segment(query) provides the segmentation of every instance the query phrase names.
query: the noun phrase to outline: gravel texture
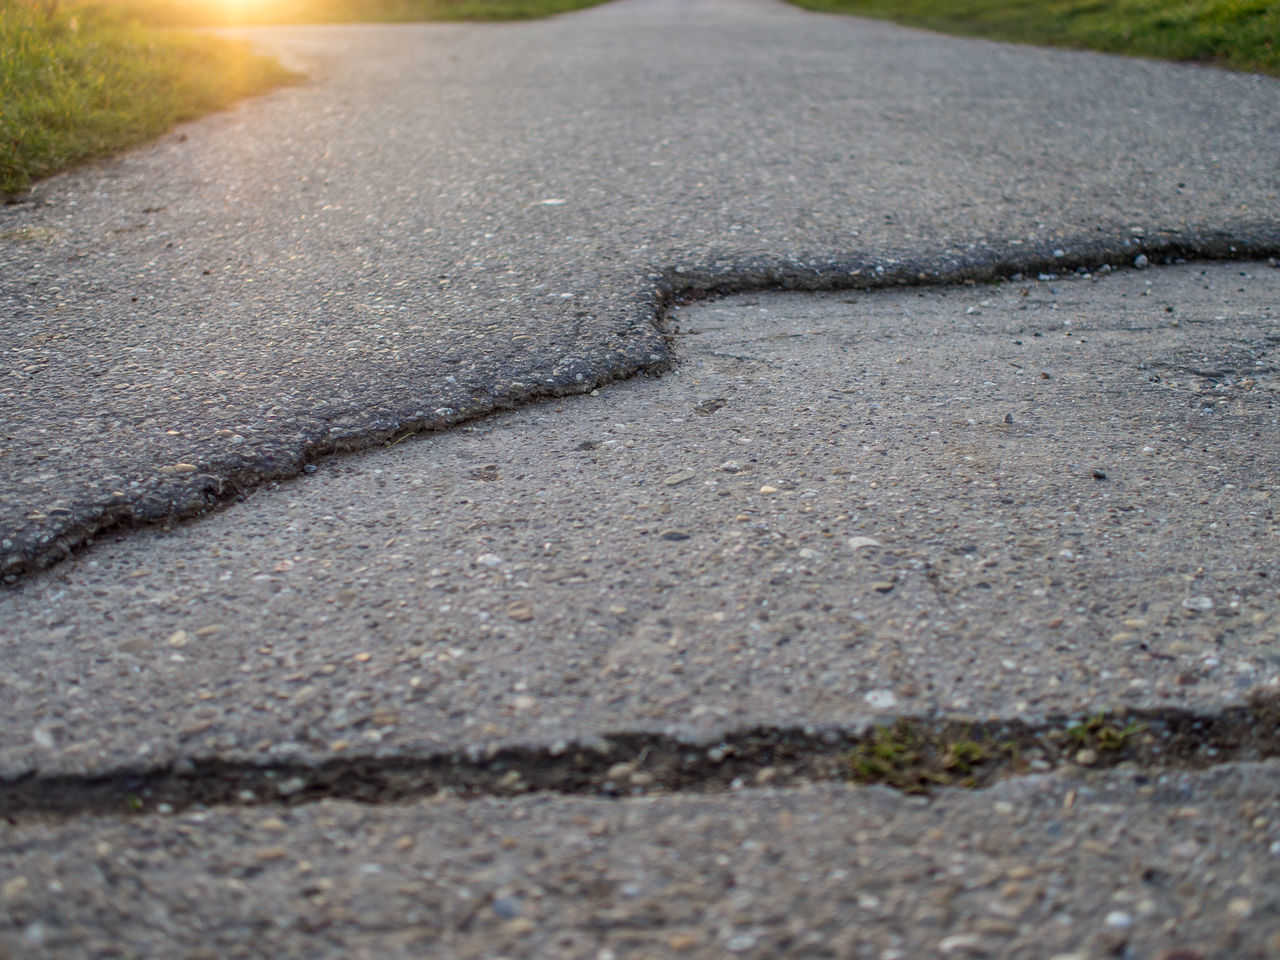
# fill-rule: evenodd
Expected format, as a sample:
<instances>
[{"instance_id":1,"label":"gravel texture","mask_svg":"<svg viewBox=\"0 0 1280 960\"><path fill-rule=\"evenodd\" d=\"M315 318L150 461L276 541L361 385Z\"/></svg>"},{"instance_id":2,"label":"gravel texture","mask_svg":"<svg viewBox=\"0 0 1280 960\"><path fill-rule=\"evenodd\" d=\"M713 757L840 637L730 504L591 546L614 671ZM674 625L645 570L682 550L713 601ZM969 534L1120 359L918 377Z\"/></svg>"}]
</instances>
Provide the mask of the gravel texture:
<instances>
[{"instance_id":1,"label":"gravel texture","mask_svg":"<svg viewBox=\"0 0 1280 960\"><path fill-rule=\"evenodd\" d=\"M0 810L0 958L797 957L1260 958L1280 954L1280 766L1280 743L1280 554L1271 498L1278 467L1280 271L1277 81L1198 68L958 40L753 0L625 0L576 15L530 24L278 28L246 32L314 77L114 160L47 181L0 215L0 576ZM994 786L922 797L834 782L868 724L898 717L963 731L974 718L1024 731ZM820 296L760 292L676 307L677 300L768 287L833 290ZM1000 284L899 286L1019 273ZM218 503L228 508L186 524L166 522ZM22 807L58 789L65 803Z\"/></svg>"},{"instance_id":2,"label":"gravel texture","mask_svg":"<svg viewBox=\"0 0 1280 960\"><path fill-rule=\"evenodd\" d=\"M670 362L653 324L670 292L696 287L825 286L989 268L991 261L1078 260L1102 249L1124 259L1172 245L1205 253L1278 253L1277 80L1089 54L1011 47L808 13L764 0L625 0L580 14L524 24L297 27L245 31L265 48L309 69L315 79L181 129L154 145L40 184L22 203L0 209L0 574L10 577L57 559L101 528L195 512L266 479L290 475L321 454L450 423L539 394L569 392Z\"/></svg>"},{"instance_id":3,"label":"gravel texture","mask_svg":"<svg viewBox=\"0 0 1280 960\"><path fill-rule=\"evenodd\" d=\"M718 797L650 797L623 801L550 796L464 801L446 795L409 806L376 807L330 802L286 809L230 809L125 819L97 818L7 830L0 842L0 949L13 958L183 957L192 960L265 957L358 960L435 957L636 960L643 958L1022 958L1033 960L1268 958L1280 952L1280 768L1273 762L1163 775L1133 771L1024 778L978 792L948 791L929 798L907 798L883 788L752 789Z\"/></svg>"},{"instance_id":4,"label":"gravel texture","mask_svg":"<svg viewBox=\"0 0 1280 960\"><path fill-rule=\"evenodd\" d=\"M592 740L615 730L705 738L758 725L859 727L873 717L973 715L1029 721L1127 708L1181 708L1205 714L1280 687L1280 562L1271 494L1279 458L1276 359L1280 271L1265 263L1191 264L985 285L817 295L755 294L678 309L670 330L678 360L675 370L337 459L200 521L109 539L0 597L0 771L90 774L201 757L270 763Z\"/></svg>"}]
</instances>

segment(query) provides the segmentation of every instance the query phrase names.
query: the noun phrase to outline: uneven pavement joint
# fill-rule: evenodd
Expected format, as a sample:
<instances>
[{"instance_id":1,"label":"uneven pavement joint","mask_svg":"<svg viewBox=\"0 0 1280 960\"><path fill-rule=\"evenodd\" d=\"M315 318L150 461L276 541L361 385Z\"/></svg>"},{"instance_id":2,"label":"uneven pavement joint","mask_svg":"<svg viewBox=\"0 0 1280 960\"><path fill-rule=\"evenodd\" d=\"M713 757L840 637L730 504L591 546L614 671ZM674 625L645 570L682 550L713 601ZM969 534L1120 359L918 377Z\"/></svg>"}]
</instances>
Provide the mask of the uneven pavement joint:
<instances>
[{"instance_id":1,"label":"uneven pavement joint","mask_svg":"<svg viewBox=\"0 0 1280 960\"><path fill-rule=\"evenodd\" d=\"M982 787L1001 779L1065 767L1101 769L1124 764L1142 779L1162 769L1195 769L1280 756L1280 694L1256 695L1246 704L1204 714L1174 708L1109 712L1074 718L1056 716L1034 724L1019 720L978 720L960 717L903 718L862 730L758 727L710 741L691 742L655 732L612 732L593 744L559 744L447 753L422 756L342 757L316 765L240 763L214 759L185 760L164 768L119 770L96 776L19 776L0 784L0 815L10 822L62 820L82 815L122 815L177 812L194 807L304 804L333 799L372 804L402 803L439 794L467 797L516 795L539 792L621 798L656 793L717 793L749 786L787 786L826 780L878 782L915 794L946 786Z\"/></svg>"},{"instance_id":2,"label":"uneven pavement joint","mask_svg":"<svg viewBox=\"0 0 1280 960\"><path fill-rule=\"evenodd\" d=\"M1118 237L1084 236L1058 242L1021 245L1004 241L980 241L960 250L888 254L878 257L816 258L782 262L763 257L755 262L716 263L715 267L669 267L650 276L649 321L664 332L668 312L674 304L739 293L778 290L814 292L984 282L1019 274L1064 273L1084 267L1129 266L1141 255L1153 264L1190 260L1254 260L1280 257L1280 228L1269 222L1243 222L1218 230L1144 230L1142 236ZM242 499L256 487L294 477L308 464L328 456L367 449L382 443L395 444L418 432L449 429L490 414L541 399L584 392L641 373L661 373L671 366L670 346L665 354L652 354L651 362L598 371L581 381L567 375L527 386L522 392L489 395L424 419L398 419L352 435L314 437L292 453L279 453L262 462L232 467L225 463L194 463L189 473L165 478L146 502L78 504L59 512L50 536L22 542L0 553L0 582L12 586L28 574L56 565L101 535L136 526L180 520L203 514Z\"/></svg>"}]
</instances>

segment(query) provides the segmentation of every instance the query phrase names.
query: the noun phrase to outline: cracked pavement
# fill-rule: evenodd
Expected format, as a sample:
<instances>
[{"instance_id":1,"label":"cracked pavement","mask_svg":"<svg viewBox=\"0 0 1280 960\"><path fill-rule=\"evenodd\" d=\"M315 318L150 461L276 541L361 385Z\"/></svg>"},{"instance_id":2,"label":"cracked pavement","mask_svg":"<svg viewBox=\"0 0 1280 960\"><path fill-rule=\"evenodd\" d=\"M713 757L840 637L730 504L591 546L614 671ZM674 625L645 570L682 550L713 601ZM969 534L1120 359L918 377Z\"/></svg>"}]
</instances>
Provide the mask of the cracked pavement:
<instances>
[{"instance_id":1,"label":"cracked pavement","mask_svg":"<svg viewBox=\"0 0 1280 960\"><path fill-rule=\"evenodd\" d=\"M312 70L314 80L189 126L146 149L45 182L0 220L8 376L0 469L9 587L0 599L0 806L12 815L0 852L0 956L592 957L1271 956L1280 948L1278 763L1277 420L1277 81L1195 68L958 40L764 3L626 1L536 24L281 28L248 33ZM789 769L778 747L792 731L833 745L879 721L1011 722L1060 737L1086 717L1179 714L1186 730L1249 702L1258 721L1246 745L1161 755L1154 719L1141 758L1100 742L1063 758L1027 751L1009 780L920 798ZM445 758L436 795L391 791L397 764ZM740 779L714 772L747 731L765 746ZM297 771L360 768L368 789L318 787ZM605 768L606 790L554 783L555 765ZM67 796L43 813L8 801L42 784ZM207 517L127 529L100 524L180 516L217 502ZM148 792L157 773L191 787L187 798Z\"/></svg>"},{"instance_id":2,"label":"cracked pavement","mask_svg":"<svg viewBox=\"0 0 1280 960\"><path fill-rule=\"evenodd\" d=\"M0 395L6 414L0 442L0 559L8 576L57 559L104 527L196 512L264 479L296 474L305 460L410 430L443 426L538 394L572 391L669 362L653 324L669 292L705 287L861 285L862 276L930 276L1005 259L1120 257L1134 244L1179 244L1196 253L1279 253L1276 80L1191 67L954 39L882 24L806 13L768 0L685 3L626 0L540 23L289 27L246 31L259 44L310 70L313 80L192 125L118 159L47 181L0 218L0 295L7 374Z\"/></svg>"},{"instance_id":3,"label":"cracked pavement","mask_svg":"<svg viewBox=\"0 0 1280 960\"><path fill-rule=\"evenodd\" d=\"M1280 904L1273 895L1280 829L1276 800L1280 673L1274 516L1277 268L1240 262L1187 264L967 286L810 295L758 293L677 309L669 321L675 369L337 459L198 521L113 538L8 592L0 618L22 628L4 637L3 802L16 828L1 853L16 949L108 957L114 946L187 956L795 956L1040 955L1267 956L1280 941ZM1070 745L1073 725L1105 713L1151 748L1113 758L1104 742L1050 757L1032 740L1019 749L1011 779L973 793L950 787L923 799L847 783L840 744L784 750L791 729L821 740L893 719L1016 721ZM1207 734L1215 716L1252 702L1249 742L1228 749ZM1156 727L1175 712L1202 749L1163 750ZM718 771L749 743L731 734L753 730L758 760L735 775ZM8 800L27 787L45 790L48 812ZM982 750L1006 754L1001 735L973 733Z\"/></svg>"},{"instance_id":4,"label":"cracked pavement","mask_svg":"<svg viewBox=\"0 0 1280 960\"><path fill-rule=\"evenodd\" d=\"M1275 358L1280 268L1242 263L1181 265L1060 280L819 295L751 294L678 310L672 322L678 368L660 378L643 378L319 464L315 470L195 522L140 531L89 551L0 598L0 619L22 628L3 637L7 684L0 762L5 769L87 773L198 756L273 762L591 740L614 730L655 730L697 738L758 725L855 727L878 715L1068 716L1120 707L1187 706L1209 710L1280 682L1272 479L1277 474Z\"/></svg>"}]
</instances>

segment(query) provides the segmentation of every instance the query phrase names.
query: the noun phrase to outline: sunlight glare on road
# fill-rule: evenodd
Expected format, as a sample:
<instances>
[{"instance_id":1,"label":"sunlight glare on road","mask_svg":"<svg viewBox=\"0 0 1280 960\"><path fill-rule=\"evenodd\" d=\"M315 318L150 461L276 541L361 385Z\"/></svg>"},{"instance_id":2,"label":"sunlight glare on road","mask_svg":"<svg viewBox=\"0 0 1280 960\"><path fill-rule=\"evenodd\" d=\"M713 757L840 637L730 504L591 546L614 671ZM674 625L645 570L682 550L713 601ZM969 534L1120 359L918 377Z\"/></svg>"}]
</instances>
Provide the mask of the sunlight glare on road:
<instances>
[{"instance_id":1,"label":"sunlight glare on road","mask_svg":"<svg viewBox=\"0 0 1280 960\"><path fill-rule=\"evenodd\" d=\"M282 5L278 0L204 0L211 14L221 22L232 24L269 21L274 15L279 13Z\"/></svg>"},{"instance_id":2,"label":"sunlight glare on road","mask_svg":"<svg viewBox=\"0 0 1280 960\"><path fill-rule=\"evenodd\" d=\"M322 4L314 0L106 0L142 17L146 21L163 25L186 26L228 26L288 22L309 19Z\"/></svg>"}]
</instances>

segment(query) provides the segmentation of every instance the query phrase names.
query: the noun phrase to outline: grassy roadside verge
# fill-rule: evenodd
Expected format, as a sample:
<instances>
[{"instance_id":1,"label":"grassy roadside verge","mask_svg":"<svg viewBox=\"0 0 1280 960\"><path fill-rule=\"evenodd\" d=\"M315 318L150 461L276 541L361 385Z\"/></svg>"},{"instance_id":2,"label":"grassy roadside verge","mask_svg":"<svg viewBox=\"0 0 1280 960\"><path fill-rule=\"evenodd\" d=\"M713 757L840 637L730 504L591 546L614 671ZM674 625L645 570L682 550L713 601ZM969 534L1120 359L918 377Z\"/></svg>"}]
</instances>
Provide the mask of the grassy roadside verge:
<instances>
[{"instance_id":1,"label":"grassy roadside verge","mask_svg":"<svg viewBox=\"0 0 1280 960\"><path fill-rule=\"evenodd\" d=\"M100 6L55 12L25 2L0 2L0 195L11 195L41 176L158 136L176 123L190 119L290 79L293 75L270 59L256 55L245 46L213 37L144 27Z\"/></svg>"},{"instance_id":2,"label":"grassy roadside verge","mask_svg":"<svg viewBox=\"0 0 1280 960\"><path fill-rule=\"evenodd\" d=\"M811 10L875 17L946 32L1014 42L1078 48L1172 60L1209 63L1231 69L1280 75L1280 0L790 0Z\"/></svg>"},{"instance_id":3,"label":"grassy roadside verge","mask_svg":"<svg viewBox=\"0 0 1280 960\"><path fill-rule=\"evenodd\" d=\"M174 125L297 78L278 64L230 40L168 28L275 23L441 20L509 20L544 16L593 6L602 0L87 0L61 9L56 0L0 0L0 198L18 193L38 178L154 138Z\"/></svg>"},{"instance_id":4,"label":"grassy roadside verge","mask_svg":"<svg viewBox=\"0 0 1280 960\"><path fill-rule=\"evenodd\" d=\"M603 0L96 0L111 5L148 24L171 26L210 26L287 23L391 22L428 21L496 21L538 18L598 5Z\"/></svg>"}]
</instances>

